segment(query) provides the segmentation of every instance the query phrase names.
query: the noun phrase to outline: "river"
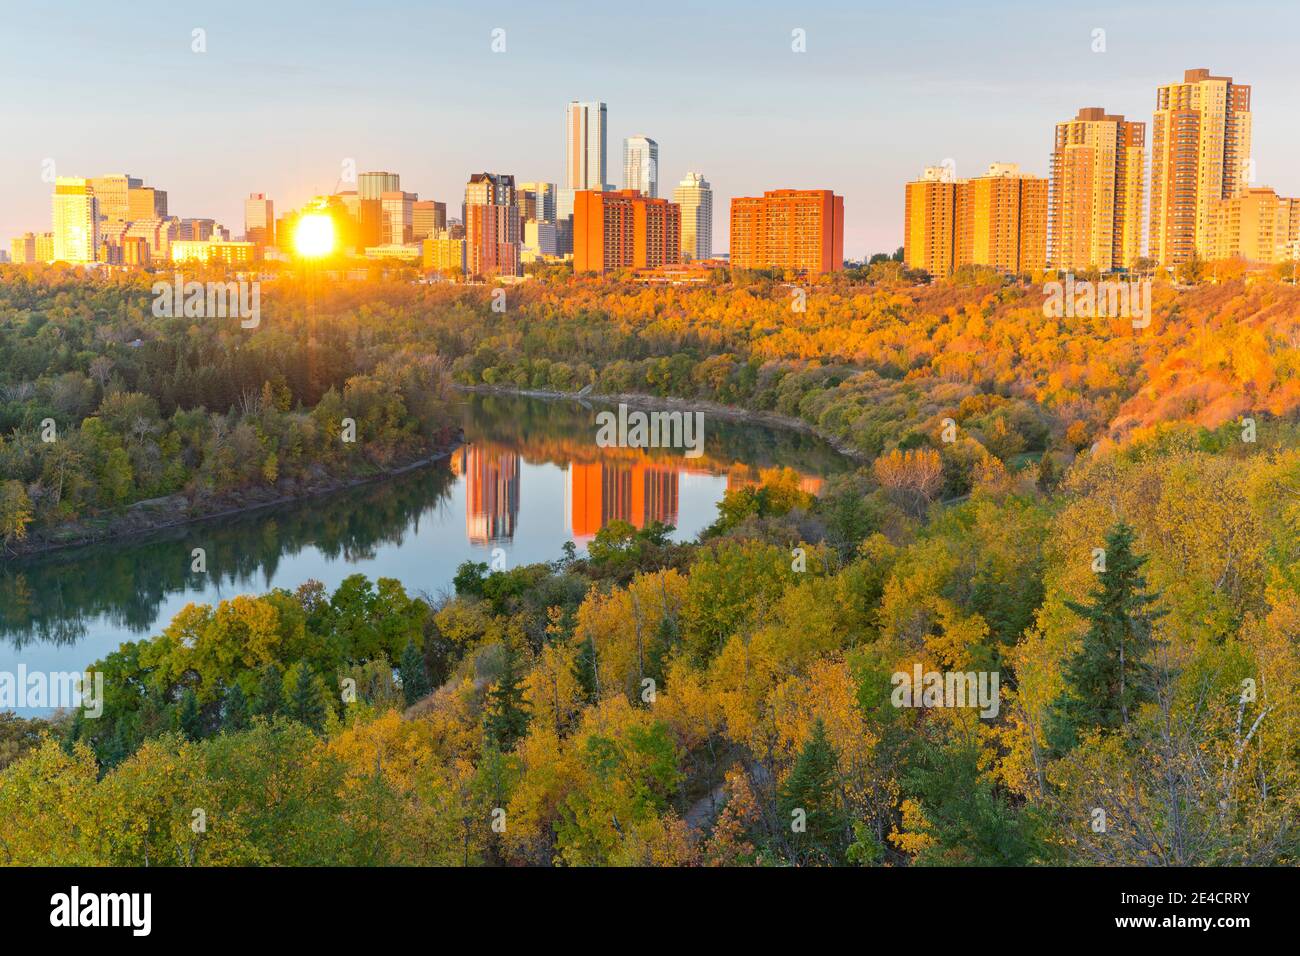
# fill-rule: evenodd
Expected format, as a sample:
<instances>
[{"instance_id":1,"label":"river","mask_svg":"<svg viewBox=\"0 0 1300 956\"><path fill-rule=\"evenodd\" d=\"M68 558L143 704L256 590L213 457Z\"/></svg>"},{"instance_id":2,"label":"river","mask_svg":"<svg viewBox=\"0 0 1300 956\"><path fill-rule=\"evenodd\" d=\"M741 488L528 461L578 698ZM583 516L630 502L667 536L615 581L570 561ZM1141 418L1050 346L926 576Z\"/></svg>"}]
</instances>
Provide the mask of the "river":
<instances>
[{"instance_id":1,"label":"river","mask_svg":"<svg viewBox=\"0 0 1300 956\"><path fill-rule=\"evenodd\" d=\"M410 594L447 592L458 565L469 559L507 567L559 558L565 541L574 541L581 552L600 527L617 518L641 527L657 519L674 526L677 540L692 539L712 521L725 491L758 481L764 468L795 468L807 490L817 492L826 478L853 466L821 440L797 431L706 417L703 456L688 459L679 451L596 447L595 413L603 407L573 401L476 394L463 396L462 411L466 443L444 461L400 476L311 499L0 565L0 673L79 671L126 642L157 634L188 602L215 603L242 593L260 593L317 579L331 590L352 573L400 579ZM194 548L205 550L206 573L191 571ZM17 708L19 715L34 716L41 709Z\"/></svg>"}]
</instances>

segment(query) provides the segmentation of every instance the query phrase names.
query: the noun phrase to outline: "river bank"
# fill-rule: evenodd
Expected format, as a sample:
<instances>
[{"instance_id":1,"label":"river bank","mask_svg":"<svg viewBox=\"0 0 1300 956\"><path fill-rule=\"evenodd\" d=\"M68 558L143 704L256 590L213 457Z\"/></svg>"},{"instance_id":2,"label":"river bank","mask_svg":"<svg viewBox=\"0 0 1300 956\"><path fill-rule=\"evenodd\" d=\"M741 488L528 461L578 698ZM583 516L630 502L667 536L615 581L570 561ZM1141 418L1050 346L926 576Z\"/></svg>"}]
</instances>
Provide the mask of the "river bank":
<instances>
[{"instance_id":1,"label":"river bank","mask_svg":"<svg viewBox=\"0 0 1300 956\"><path fill-rule=\"evenodd\" d=\"M643 410L688 411L699 411L709 416L729 421L785 429L813 436L825 443L841 455L859 463L866 463L871 460L869 456L835 436L827 435L803 419L774 412L754 410L702 400L658 396L641 393L589 393L520 388L512 386L455 384L454 388L459 391L476 394L498 394L546 400L591 401L613 404L622 404Z\"/></svg>"},{"instance_id":2,"label":"river bank","mask_svg":"<svg viewBox=\"0 0 1300 956\"><path fill-rule=\"evenodd\" d=\"M80 519L30 533L26 539L11 546L8 553L0 552L0 567L7 560L20 559L112 540L127 539L171 528L215 520L322 496L399 476L446 459L463 443L463 435L451 444L401 464L358 475L334 475L315 465L306 479L283 479L272 487L248 487L205 498L194 498L184 493L136 502L120 514Z\"/></svg>"}]
</instances>

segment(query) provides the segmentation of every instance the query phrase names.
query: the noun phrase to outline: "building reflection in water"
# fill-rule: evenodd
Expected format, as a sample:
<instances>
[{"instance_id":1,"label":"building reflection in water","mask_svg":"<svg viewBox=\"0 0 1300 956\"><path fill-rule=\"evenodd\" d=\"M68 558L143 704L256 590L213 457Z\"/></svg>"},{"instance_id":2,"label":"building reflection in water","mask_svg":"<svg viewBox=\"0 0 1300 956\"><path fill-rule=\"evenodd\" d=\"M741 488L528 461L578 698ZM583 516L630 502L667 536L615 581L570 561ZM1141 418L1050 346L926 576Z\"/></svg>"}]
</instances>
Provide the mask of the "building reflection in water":
<instances>
[{"instance_id":1,"label":"building reflection in water","mask_svg":"<svg viewBox=\"0 0 1300 956\"><path fill-rule=\"evenodd\" d=\"M452 457L452 472L464 477L466 489L466 535L470 543L479 545L512 540L517 525L520 502L520 481L521 459L518 452L485 443L476 443L463 447Z\"/></svg>"},{"instance_id":2,"label":"building reflection in water","mask_svg":"<svg viewBox=\"0 0 1300 956\"><path fill-rule=\"evenodd\" d=\"M566 524L575 541L589 539L613 520L625 521L640 529L657 521L667 525L677 525L679 502L679 468L659 464L619 462L582 463L570 461L567 468L565 496L566 508Z\"/></svg>"},{"instance_id":3,"label":"building reflection in water","mask_svg":"<svg viewBox=\"0 0 1300 956\"><path fill-rule=\"evenodd\" d=\"M688 474L725 476L728 491L761 484L765 470L737 463L706 462L702 468L624 450L594 462L562 441L550 447L533 449L544 460L552 461L565 469L564 526L573 541L584 544L612 521L619 520L641 529L657 522L677 527L679 519L681 477ZM484 545L512 540L518 525L522 460L521 452L496 442L474 442L459 449L451 459L451 471L465 480L467 537L471 544ZM822 491L822 478L800 474L800 489L815 495Z\"/></svg>"}]
</instances>

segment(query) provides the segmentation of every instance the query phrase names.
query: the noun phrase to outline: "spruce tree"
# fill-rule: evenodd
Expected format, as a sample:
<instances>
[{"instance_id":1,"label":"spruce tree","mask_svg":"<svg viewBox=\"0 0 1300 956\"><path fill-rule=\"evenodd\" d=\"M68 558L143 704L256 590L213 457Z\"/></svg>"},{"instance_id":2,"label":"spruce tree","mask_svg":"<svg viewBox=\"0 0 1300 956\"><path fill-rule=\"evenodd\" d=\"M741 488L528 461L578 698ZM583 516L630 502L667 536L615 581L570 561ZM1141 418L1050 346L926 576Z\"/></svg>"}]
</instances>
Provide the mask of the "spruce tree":
<instances>
[{"instance_id":1,"label":"spruce tree","mask_svg":"<svg viewBox=\"0 0 1300 956\"><path fill-rule=\"evenodd\" d=\"M431 689L425 666L423 655L417 647L415 641L409 641L401 657L399 671L405 703L410 706L430 693Z\"/></svg>"},{"instance_id":2,"label":"spruce tree","mask_svg":"<svg viewBox=\"0 0 1300 956\"><path fill-rule=\"evenodd\" d=\"M512 751L516 742L526 734L530 719L529 706L523 694L523 676L520 670L517 653L513 641L507 638L504 642L504 658L502 672L496 684L488 695L488 710L485 726L489 736L502 752Z\"/></svg>"},{"instance_id":3,"label":"spruce tree","mask_svg":"<svg viewBox=\"0 0 1300 956\"><path fill-rule=\"evenodd\" d=\"M178 717L179 728L184 736L191 741L198 741L202 736L202 721L196 694L192 689L186 689L181 699Z\"/></svg>"},{"instance_id":4,"label":"spruce tree","mask_svg":"<svg viewBox=\"0 0 1300 956\"><path fill-rule=\"evenodd\" d=\"M222 729L227 732L236 733L246 729L249 723L249 711L247 699L242 689L238 683L232 683L226 694L224 702Z\"/></svg>"},{"instance_id":5,"label":"spruce tree","mask_svg":"<svg viewBox=\"0 0 1300 956\"><path fill-rule=\"evenodd\" d=\"M279 667L274 663L268 663L262 668L259 681L257 700L257 713L268 718L276 716L283 713L283 677Z\"/></svg>"},{"instance_id":6,"label":"spruce tree","mask_svg":"<svg viewBox=\"0 0 1300 956\"><path fill-rule=\"evenodd\" d=\"M582 692L582 698L585 704L595 703L598 698L598 675L597 671L598 659L593 639L589 636L580 645L572 669L572 673Z\"/></svg>"},{"instance_id":7,"label":"spruce tree","mask_svg":"<svg viewBox=\"0 0 1300 956\"><path fill-rule=\"evenodd\" d=\"M1065 602L1068 608L1089 622L1079 650L1063 664L1064 692L1053 705L1048 728L1050 743L1058 751L1073 747L1080 732L1095 729L1110 732L1126 727L1142 703L1154 700L1153 667L1145 660L1154 646L1153 624L1165 612L1153 607L1158 598L1148 592L1142 568L1148 558L1133 552L1135 532L1122 521L1107 534L1103 569L1098 575L1098 582L1085 603Z\"/></svg>"},{"instance_id":8,"label":"spruce tree","mask_svg":"<svg viewBox=\"0 0 1300 956\"><path fill-rule=\"evenodd\" d=\"M289 706L290 715L307 726L317 731L323 730L327 707L322 699L321 688L309 664L302 660L296 667L297 675L293 685Z\"/></svg>"},{"instance_id":9,"label":"spruce tree","mask_svg":"<svg viewBox=\"0 0 1300 956\"><path fill-rule=\"evenodd\" d=\"M847 819L843 810L839 794L838 756L826 736L824 722L819 717L814 724L812 735L802 749L779 794L779 806L782 826L790 830L789 842L793 846L797 861L839 863L846 838ZM794 828L800 816L795 811L802 811L803 831Z\"/></svg>"}]
</instances>

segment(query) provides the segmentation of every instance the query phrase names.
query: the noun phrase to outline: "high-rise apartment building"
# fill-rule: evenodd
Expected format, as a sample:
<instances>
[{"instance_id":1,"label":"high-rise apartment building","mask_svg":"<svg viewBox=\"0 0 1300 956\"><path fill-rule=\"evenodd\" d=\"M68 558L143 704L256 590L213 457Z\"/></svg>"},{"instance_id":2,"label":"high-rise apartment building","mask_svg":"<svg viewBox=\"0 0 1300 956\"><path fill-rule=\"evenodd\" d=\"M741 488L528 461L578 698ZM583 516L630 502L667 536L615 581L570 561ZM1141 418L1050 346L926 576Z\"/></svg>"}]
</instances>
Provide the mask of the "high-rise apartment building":
<instances>
[{"instance_id":1,"label":"high-rise apartment building","mask_svg":"<svg viewBox=\"0 0 1300 956\"><path fill-rule=\"evenodd\" d=\"M1037 271L1046 267L1048 204L1048 180L1022 173L1016 163L993 163L984 176L958 181L947 167L928 167L919 179L905 185L904 261L909 268L924 270L933 276L944 278L963 265L983 265L1015 273Z\"/></svg>"},{"instance_id":2,"label":"high-rise apartment building","mask_svg":"<svg viewBox=\"0 0 1300 956\"><path fill-rule=\"evenodd\" d=\"M843 269L844 199L829 190L779 189L765 192L762 197L736 197L731 202L731 236L730 261L733 267L786 270L813 275Z\"/></svg>"},{"instance_id":3,"label":"high-rise apartment building","mask_svg":"<svg viewBox=\"0 0 1300 956\"><path fill-rule=\"evenodd\" d=\"M143 188L143 180L124 174L112 174L103 176L90 178L88 182L93 191L98 203L100 217L110 221L125 221L131 219L129 199L129 190Z\"/></svg>"},{"instance_id":4,"label":"high-rise apartment building","mask_svg":"<svg viewBox=\"0 0 1300 956\"><path fill-rule=\"evenodd\" d=\"M658 198L658 145L656 141L647 137L638 135L624 139L624 188L638 190L642 195L652 198Z\"/></svg>"},{"instance_id":5,"label":"high-rise apartment building","mask_svg":"<svg viewBox=\"0 0 1300 956\"><path fill-rule=\"evenodd\" d=\"M466 188L463 216L466 246L466 273L472 276L521 275L520 242L520 220L513 175L485 173L473 174Z\"/></svg>"},{"instance_id":6,"label":"high-rise apartment building","mask_svg":"<svg viewBox=\"0 0 1300 956\"><path fill-rule=\"evenodd\" d=\"M363 200L381 200L384 193L389 192L397 192L401 190L399 174L385 171L371 171L358 174L358 195Z\"/></svg>"},{"instance_id":7,"label":"high-rise apartment building","mask_svg":"<svg viewBox=\"0 0 1300 956\"><path fill-rule=\"evenodd\" d=\"M673 200L681 209L681 251L683 259L696 260L709 259L712 255L712 222L713 214L711 185L698 173L689 172L674 189Z\"/></svg>"},{"instance_id":8,"label":"high-rise apartment building","mask_svg":"<svg viewBox=\"0 0 1300 956\"><path fill-rule=\"evenodd\" d=\"M1145 123L1126 120L1122 115L1106 114L1102 108L1081 108L1075 118L1057 124L1051 163L1051 190L1049 224L1049 265L1059 271L1076 272L1095 269L1104 272L1130 268L1142 254L1143 207L1145 163Z\"/></svg>"},{"instance_id":9,"label":"high-rise apartment building","mask_svg":"<svg viewBox=\"0 0 1300 956\"><path fill-rule=\"evenodd\" d=\"M573 225L574 272L602 272L625 268L655 268L680 261L680 209L675 203L643 196L636 190L607 191L583 190L575 194Z\"/></svg>"},{"instance_id":10,"label":"high-rise apartment building","mask_svg":"<svg viewBox=\"0 0 1300 956\"><path fill-rule=\"evenodd\" d=\"M52 206L54 245L53 260L71 263L91 263L97 261L99 241L99 217L98 204L89 180L83 178L57 177Z\"/></svg>"},{"instance_id":11,"label":"high-rise apartment building","mask_svg":"<svg viewBox=\"0 0 1300 956\"><path fill-rule=\"evenodd\" d=\"M1236 196L1216 203L1211 212L1207 246L1204 252L1206 258L1214 260L1241 258L1251 265L1271 265L1296 258L1300 248L1300 199L1279 197L1272 188L1247 188Z\"/></svg>"},{"instance_id":12,"label":"high-rise apartment building","mask_svg":"<svg viewBox=\"0 0 1300 956\"><path fill-rule=\"evenodd\" d=\"M956 261L957 209L957 180L947 166L926 167L920 178L905 185L904 263L911 269L923 270L933 276L947 276L954 270Z\"/></svg>"},{"instance_id":13,"label":"high-rise apartment building","mask_svg":"<svg viewBox=\"0 0 1300 956\"><path fill-rule=\"evenodd\" d=\"M1215 203L1237 196L1247 187L1250 177L1251 123L1250 86L1235 83L1230 77L1212 76L1207 69L1186 70L1184 81L1159 87L1152 129L1149 255L1161 266L1175 265L1207 251L1210 225Z\"/></svg>"},{"instance_id":14,"label":"high-rise apartment building","mask_svg":"<svg viewBox=\"0 0 1300 956\"><path fill-rule=\"evenodd\" d=\"M993 163L984 176L957 183L957 263L987 266L1011 273L1039 271L1046 267L1048 210L1048 179L1022 173L1016 163Z\"/></svg>"},{"instance_id":15,"label":"high-rise apartment building","mask_svg":"<svg viewBox=\"0 0 1300 956\"><path fill-rule=\"evenodd\" d=\"M430 200L416 201L412 204L412 238L416 243L432 237L446 229L446 204Z\"/></svg>"},{"instance_id":16,"label":"high-rise apartment building","mask_svg":"<svg viewBox=\"0 0 1300 956\"><path fill-rule=\"evenodd\" d=\"M275 242L274 202L263 193L252 193L245 202L245 226L244 235L246 240L260 247L273 246Z\"/></svg>"}]
</instances>

